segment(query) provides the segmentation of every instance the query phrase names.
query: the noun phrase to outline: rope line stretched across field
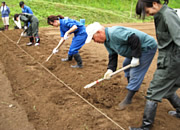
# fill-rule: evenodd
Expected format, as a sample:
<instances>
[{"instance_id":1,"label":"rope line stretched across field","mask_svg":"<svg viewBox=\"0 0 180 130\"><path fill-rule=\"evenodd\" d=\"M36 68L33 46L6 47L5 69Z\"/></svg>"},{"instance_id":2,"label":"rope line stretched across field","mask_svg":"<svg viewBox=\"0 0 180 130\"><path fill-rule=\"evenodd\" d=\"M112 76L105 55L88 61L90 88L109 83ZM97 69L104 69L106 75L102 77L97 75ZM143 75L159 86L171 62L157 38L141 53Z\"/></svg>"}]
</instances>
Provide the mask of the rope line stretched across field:
<instances>
[{"instance_id":1,"label":"rope line stretched across field","mask_svg":"<svg viewBox=\"0 0 180 130\"><path fill-rule=\"evenodd\" d=\"M65 82L61 80L47 68L42 64L40 62L36 61L39 65L43 68L56 79L66 87L78 96L84 101L96 110L101 114L104 116L113 123L117 126L122 130L126 130L125 129L112 119L104 113L99 109L92 104L87 100L84 98L74 90L65 83L63 83ZM0 31L0 33L2 33L2 35L3 35L13 43L21 50L27 55L34 60L36 59L33 57L27 52L23 49L17 44L16 43L16 42L9 38L9 37Z\"/></svg>"}]
</instances>

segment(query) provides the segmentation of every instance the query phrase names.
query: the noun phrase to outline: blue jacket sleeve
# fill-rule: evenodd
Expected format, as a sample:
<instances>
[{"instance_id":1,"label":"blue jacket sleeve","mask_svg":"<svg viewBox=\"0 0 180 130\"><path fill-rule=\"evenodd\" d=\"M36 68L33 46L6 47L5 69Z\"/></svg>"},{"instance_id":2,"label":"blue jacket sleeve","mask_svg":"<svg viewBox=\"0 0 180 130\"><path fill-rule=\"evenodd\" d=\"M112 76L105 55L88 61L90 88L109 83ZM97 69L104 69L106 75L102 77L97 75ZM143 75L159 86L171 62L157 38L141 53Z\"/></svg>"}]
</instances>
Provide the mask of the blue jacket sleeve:
<instances>
[{"instance_id":1,"label":"blue jacket sleeve","mask_svg":"<svg viewBox=\"0 0 180 130\"><path fill-rule=\"evenodd\" d=\"M62 37L64 37L65 32L64 34L64 32L60 30L61 36Z\"/></svg>"},{"instance_id":2,"label":"blue jacket sleeve","mask_svg":"<svg viewBox=\"0 0 180 130\"><path fill-rule=\"evenodd\" d=\"M29 8L28 7L28 12L29 14L33 14L32 10Z\"/></svg>"},{"instance_id":3,"label":"blue jacket sleeve","mask_svg":"<svg viewBox=\"0 0 180 130\"><path fill-rule=\"evenodd\" d=\"M10 11L9 6L7 12L8 10L8 14L10 14Z\"/></svg>"}]
</instances>

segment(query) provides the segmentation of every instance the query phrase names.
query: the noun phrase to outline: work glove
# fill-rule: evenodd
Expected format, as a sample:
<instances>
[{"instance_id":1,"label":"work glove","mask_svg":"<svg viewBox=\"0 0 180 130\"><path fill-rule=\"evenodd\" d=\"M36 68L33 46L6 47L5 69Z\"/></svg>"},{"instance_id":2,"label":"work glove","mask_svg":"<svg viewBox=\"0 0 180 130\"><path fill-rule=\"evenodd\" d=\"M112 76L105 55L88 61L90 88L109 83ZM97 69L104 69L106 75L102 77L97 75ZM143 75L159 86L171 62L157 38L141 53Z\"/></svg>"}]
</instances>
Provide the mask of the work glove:
<instances>
[{"instance_id":1,"label":"work glove","mask_svg":"<svg viewBox=\"0 0 180 130\"><path fill-rule=\"evenodd\" d=\"M111 74L114 72L110 69L108 69L106 73L104 75L104 79L110 79L111 78Z\"/></svg>"},{"instance_id":2,"label":"work glove","mask_svg":"<svg viewBox=\"0 0 180 130\"><path fill-rule=\"evenodd\" d=\"M53 49L53 54L57 53L58 51L58 49L56 48Z\"/></svg>"},{"instance_id":3,"label":"work glove","mask_svg":"<svg viewBox=\"0 0 180 130\"><path fill-rule=\"evenodd\" d=\"M139 58L132 57L131 63L131 67L135 67L139 65L140 65Z\"/></svg>"},{"instance_id":4,"label":"work glove","mask_svg":"<svg viewBox=\"0 0 180 130\"><path fill-rule=\"evenodd\" d=\"M24 30L27 30L28 27L26 26L24 26Z\"/></svg>"},{"instance_id":5,"label":"work glove","mask_svg":"<svg viewBox=\"0 0 180 130\"><path fill-rule=\"evenodd\" d=\"M21 35L23 37L27 37L27 33L26 32L22 32Z\"/></svg>"},{"instance_id":6,"label":"work glove","mask_svg":"<svg viewBox=\"0 0 180 130\"><path fill-rule=\"evenodd\" d=\"M65 33L64 38L64 40L66 40L70 37L68 37L68 33Z\"/></svg>"},{"instance_id":7,"label":"work glove","mask_svg":"<svg viewBox=\"0 0 180 130\"><path fill-rule=\"evenodd\" d=\"M24 36L24 32L23 33L22 31L21 36Z\"/></svg>"}]
</instances>

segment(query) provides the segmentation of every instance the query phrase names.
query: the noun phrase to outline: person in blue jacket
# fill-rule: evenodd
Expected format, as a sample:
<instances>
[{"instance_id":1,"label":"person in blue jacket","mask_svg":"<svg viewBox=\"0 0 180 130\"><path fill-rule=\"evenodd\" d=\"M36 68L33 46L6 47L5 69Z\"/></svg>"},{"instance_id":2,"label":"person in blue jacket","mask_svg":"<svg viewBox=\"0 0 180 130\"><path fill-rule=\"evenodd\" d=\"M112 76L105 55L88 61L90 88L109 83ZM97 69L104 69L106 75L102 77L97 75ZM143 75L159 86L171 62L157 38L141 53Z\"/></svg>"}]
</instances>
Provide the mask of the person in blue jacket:
<instances>
[{"instance_id":1,"label":"person in blue jacket","mask_svg":"<svg viewBox=\"0 0 180 130\"><path fill-rule=\"evenodd\" d=\"M47 22L48 24L53 26L58 27L60 26L61 38L60 42L59 43L55 49L54 47L53 53L56 54L54 53L58 52L58 48L63 44L65 40L67 40L69 35L73 33L74 33L74 37L73 37L71 45L69 49L68 56L67 58L63 58L62 61L71 61L74 56L75 61L76 59L77 65L71 65L72 68L82 68L82 60L80 55L79 52L78 52L85 43L87 37L86 28L83 24L75 20L65 17L64 17L60 15L56 16L52 15L47 18Z\"/></svg>"},{"instance_id":2,"label":"person in blue jacket","mask_svg":"<svg viewBox=\"0 0 180 130\"><path fill-rule=\"evenodd\" d=\"M24 1L21 1L19 4L19 5L22 9L22 13L24 13L33 14L33 13L30 7L26 6L24 3ZM30 24L30 23L29 21L28 24L28 28Z\"/></svg>"},{"instance_id":3,"label":"person in blue jacket","mask_svg":"<svg viewBox=\"0 0 180 130\"><path fill-rule=\"evenodd\" d=\"M4 26L5 30L8 30L9 26L9 18L10 10L8 6L7 6L5 2L2 2L1 11L2 19Z\"/></svg>"},{"instance_id":4,"label":"person in blue jacket","mask_svg":"<svg viewBox=\"0 0 180 130\"><path fill-rule=\"evenodd\" d=\"M130 64L131 68L125 70L125 77L127 77L128 83L127 87L128 92L126 96L123 101L119 102L118 109L121 110L125 109L132 101L132 99L134 95L139 89L141 85L145 75L152 61L157 49L157 44L154 38L150 36L145 33L135 29L121 26L106 27L106 28L101 25L97 22L94 23L89 25L88 25L86 29L88 36L86 43L89 43L92 39L96 42L100 43L104 43L105 46L109 54L109 61L106 73L104 75L104 79L109 79L111 78L111 74L117 69L117 65L118 55L125 57L125 59L122 66L126 66Z\"/></svg>"},{"instance_id":5,"label":"person in blue jacket","mask_svg":"<svg viewBox=\"0 0 180 130\"><path fill-rule=\"evenodd\" d=\"M22 13L26 13L33 14L33 13L30 7L26 6L22 0L19 4L19 5L22 9Z\"/></svg>"}]
</instances>

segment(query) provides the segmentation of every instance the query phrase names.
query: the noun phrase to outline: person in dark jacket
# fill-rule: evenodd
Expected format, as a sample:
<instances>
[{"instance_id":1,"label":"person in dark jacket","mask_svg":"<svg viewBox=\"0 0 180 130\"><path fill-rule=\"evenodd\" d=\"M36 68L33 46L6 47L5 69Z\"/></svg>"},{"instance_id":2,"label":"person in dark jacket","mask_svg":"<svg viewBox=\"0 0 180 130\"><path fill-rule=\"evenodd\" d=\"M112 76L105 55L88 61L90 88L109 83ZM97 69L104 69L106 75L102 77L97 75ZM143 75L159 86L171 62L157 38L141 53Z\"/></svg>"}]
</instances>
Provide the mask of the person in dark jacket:
<instances>
[{"instance_id":1,"label":"person in dark jacket","mask_svg":"<svg viewBox=\"0 0 180 130\"><path fill-rule=\"evenodd\" d=\"M2 2L1 11L2 19L4 26L5 30L8 30L9 26L9 18L10 10L8 6L7 6L5 2Z\"/></svg>"},{"instance_id":2,"label":"person in dark jacket","mask_svg":"<svg viewBox=\"0 0 180 130\"><path fill-rule=\"evenodd\" d=\"M40 40L38 32L39 25L39 21L38 20L34 15L25 13L25 14L23 13L21 14L15 14L14 16L14 20L19 21L17 20L22 20L20 21L24 22L25 27L24 25L25 32L27 32L27 36L31 37L30 38L30 42L26 44L28 45L27 46L35 45L36 46L40 45ZM30 22L30 26L28 28L28 22ZM23 36L24 36L25 33L20 34ZM34 40L35 37L35 42Z\"/></svg>"},{"instance_id":3,"label":"person in dark jacket","mask_svg":"<svg viewBox=\"0 0 180 130\"><path fill-rule=\"evenodd\" d=\"M159 54L157 64L157 68L154 74L154 76L147 91L147 95L146 97L147 99L144 111L142 126L138 128L134 128L130 127L130 130L148 130L152 128L152 124L154 123L154 119L156 114L156 110L158 105L158 102L161 102L163 98L168 100L171 104L176 110L177 111L169 111L168 114L177 118L180 118L180 99L178 95L176 93L177 89L180 88L180 19L174 10L170 8L167 6L168 2L168 0L164 0L164 4L161 4L160 0L138 0L138 2L136 6L136 11L137 15L138 15L144 19L146 15L147 16L154 16L154 20L156 32L156 36L158 41L158 46Z\"/></svg>"},{"instance_id":4,"label":"person in dark jacket","mask_svg":"<svg viewBox=\"0 0 180 130\"><path fill-rule=\"evenodd\" d=\"M118 106L120 110L122 110L131 103L132 99L134 95L139 89L141 85L145 75L151 63L156 52L157 46L157 44L154 38L138 30L131 28L120 26L107 27L107 28L104 27L97 22L94 23L89 25L88 25L86 29L88 36L86 43L89 43L92 39L96 42L100 43L104 43L105 46L109 54L109 61L107 69L107 71L104 75L105 80L106 79L110 79L110 75L115 71L116 71L117 67L118 54L124 57L125 57L125 59L123 63L123 66L131 65L131 69L125 70L125 77L127 77L128 83L127 87L128 92L126 96L123 101L120 102Z\"/></svg>"},{"instance_id":5,"label":"person in dark jacket","mask_svg":"<svg viewBox=\"0 0 180 130\"><path fill-rule=\"evenodd\" d=\"M67 58L63 58L62 61L71 61L74 56L75 61L76 59L77 65L71 65L72 68L82 68L83 66L81 57L79 53L79 51L81 48L85 43L87 36L86 30L85 26L81 23L75 20L65 17L64 17L60 15L56 16L52 15L47 18L47 20L48 24L53 26L58 27L60 26L61 38L60 42L59 43L55 49L54 47L53 53L56 54L54 53L58 52L58 48L63 44L66 39L68 39L68 36L73 33L74 33L74 36L71 45L69 49L68 56Z\"/></svg>"}]
</instances>

